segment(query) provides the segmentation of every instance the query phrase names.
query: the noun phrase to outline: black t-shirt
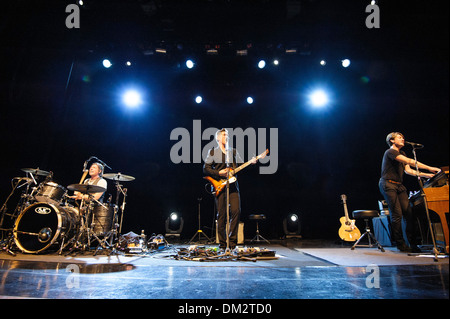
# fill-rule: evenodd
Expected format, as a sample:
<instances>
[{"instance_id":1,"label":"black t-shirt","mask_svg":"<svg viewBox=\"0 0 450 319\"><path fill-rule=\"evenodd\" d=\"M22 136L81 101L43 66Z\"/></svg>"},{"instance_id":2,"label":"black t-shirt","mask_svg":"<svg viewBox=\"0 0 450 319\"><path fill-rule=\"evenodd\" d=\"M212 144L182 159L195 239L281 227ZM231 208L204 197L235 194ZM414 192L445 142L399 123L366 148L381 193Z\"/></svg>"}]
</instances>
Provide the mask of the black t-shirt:
<instances>
[{"instance_id":1,"label":"black t-shirt","mask_svg":"<svg viewBox=\"0 0 450 319\"><path fill-rule=\"evenodd\" d=\"M403 155L406 156L406 153L402 151L398 151L393 149L389 149L384 153L383 157L381 169L381 178L387 180L392 180L397 182L402 183L404 174L405 164L402 163L394 159L399 155Z\"/></svg>"}]
</instances>

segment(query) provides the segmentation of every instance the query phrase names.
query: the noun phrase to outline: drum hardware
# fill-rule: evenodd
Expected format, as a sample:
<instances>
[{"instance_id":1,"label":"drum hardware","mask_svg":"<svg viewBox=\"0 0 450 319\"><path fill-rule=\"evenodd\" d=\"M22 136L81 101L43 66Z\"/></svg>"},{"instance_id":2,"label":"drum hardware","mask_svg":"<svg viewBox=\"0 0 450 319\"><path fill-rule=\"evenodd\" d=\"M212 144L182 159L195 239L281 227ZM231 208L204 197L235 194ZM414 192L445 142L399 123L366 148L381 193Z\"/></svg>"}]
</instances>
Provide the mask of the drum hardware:
<instances>
[{"instance_id":1,"label":"drum hardware","mask_svg":"<svg viewBox=\"0 0 450 319\"><path fill-rule=\"evenodd\" d=\"M15 177L11 180L12 188L11 192L0 209L0 231L2 234L2 241L1 248L10 254L15 256L15 253L11 249L14 243L13 225L16 218L26 207L30 206L34 199L33 196L33 192L37 189L33 187L30 194L30 186L33 182L37 184L36 180L32 177ZM7 213L7 204L12 196L16 191L25 186L26 186L22 193L13 213ZM8 217L8 222L12 224L9 225L4 225L5 221L5 217Z\"/></svg>"},{"instance_id":2,"label":"drum hardware","mask_svg":"<svg viewBox=\"0 0 450 319\"><path fill-rule=\"evenodd\" d=\"M100 202L93 198L97 205L93 207L90 215L92 219L90 229L90 234L98 241L98 245L94 252L94 256L96 256L101 246L105 250L110 250L109 256L114 253L117 254L116 246L112 244L116 241L117 229L118 225L116 221L117 215L117 205L104 204Z\"/></svg>"},{"instance_id":3,"label":"drum hardware","mask_svg":"<svg viewBox=\"0 0 450 319\"><path fill-rule=\"evenodd\" d=\"M97 248L95 254L96 254L101 244L103 244L103 248L111 249L110 255L113 253L118 253L117 249L119 245L118 234L122 233L121 232L126 202L127 188L123 188L119 181L133 181L135 178L131 176L118 173L110 173L106 174L103 174L103 177L107 179L115 181L116 191L116 201L114 206L113 219L112 217L113 224L112 228L105 236L100 244ZM123 196L122 205L119 206L119 202L120 194L124 195ZM119 209L121 213L119 222Z\"/></svg>"},{"instance_id":4,"label":"drum hardware","mask_svg":"<svg viewBox=\"0 0 450 319\"><path fill-rule=\"evenodd\" d=\"M122 225L123 221L124 211L126 203L127 190L126 188L122 188L123 185L119 184L119 181L131 181L135 180L135 177L127 175L125 175L119 172L120 173L113 173L103 174L103 177L107 179L115 181L116 189L117 189L116 198L116 206L119 207L119 200L120 192L123 196L123 201L121 206L120 207L121 213L119 227L119 234L121 233Z\"/></svg>"},{"instance_id":5,"label":"drum hardware","mask_svg":"<svg viewBox=\"0 0 450 319\"><path fill-rule=\"evenodd\" d=\"M66 245L66 247L71 245L71 247L66 254L66 256L76 251L84 251L90 248L91 244L91 228L89 225L89 221L91 216L92 210L92 206L95 199L93 198L92 194L105 191L106 190L102 187L94 185L82 184L71 184L66 188L73 191L78 191L84 195L88 194L89 198L89 204L87 205L83 195L80 206L80 227L77 236L73 237Z\"/></svg>"}]
</instances>

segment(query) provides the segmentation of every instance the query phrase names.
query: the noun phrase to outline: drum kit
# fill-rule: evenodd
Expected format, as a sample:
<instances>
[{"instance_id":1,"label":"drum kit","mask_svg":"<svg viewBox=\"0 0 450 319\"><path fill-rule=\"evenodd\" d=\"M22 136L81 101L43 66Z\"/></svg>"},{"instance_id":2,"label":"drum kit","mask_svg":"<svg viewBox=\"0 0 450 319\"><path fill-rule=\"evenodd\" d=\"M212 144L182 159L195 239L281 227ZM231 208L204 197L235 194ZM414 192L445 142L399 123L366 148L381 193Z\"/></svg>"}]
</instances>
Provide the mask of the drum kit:
<instances>
[{"instance_id":1,"label":"drum kit","mask_svg":"<svg viewBox=\"0 0 450 319\"><path fill-rule=\"evenodd\" d=\"M103 174L103 178L114 181L117 192L115 203L111 203L111 195L107 203L103 203L95 199L93 194L107 191L103 187L81 183L84 178L77 184L72 184L64 187L53 181L53 173L39 169L29 168L23 168L22 171L26 173L26 177L13 177L12 182L12 190L5 202L0 209L0 226L1 240L0 247L7 252L15 256L13 250L14 245L24 253L38 254L44 252L56 251L60 254L67 250L66 255L79 252L89 251L95 247L94 256L101 249L110 253L116 253L122 226L126 200L127 191L120 182L134 181L134 177L118 173ZM13 212L8 212L7 205L13 194L20 194L17 204ZM81 201L67 195L68 190L83 194ZM44 181L38 183L39 177L45 177ZM119 207L120 197L122 201Z\"/></svg>"}]
</instances>

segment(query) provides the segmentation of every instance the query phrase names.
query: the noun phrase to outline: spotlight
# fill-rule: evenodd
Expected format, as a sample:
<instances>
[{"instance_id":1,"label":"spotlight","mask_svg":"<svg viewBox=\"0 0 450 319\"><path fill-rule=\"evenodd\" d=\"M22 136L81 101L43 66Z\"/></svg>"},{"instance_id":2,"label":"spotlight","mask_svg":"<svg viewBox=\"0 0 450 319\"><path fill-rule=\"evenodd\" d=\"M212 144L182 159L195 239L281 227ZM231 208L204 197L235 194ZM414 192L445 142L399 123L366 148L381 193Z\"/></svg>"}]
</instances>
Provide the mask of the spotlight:
<instances>
[{"instance_id":1,"label":"spotlight","mask_svg":"<svg viewBox=\"0 0 450 319\"><path fill-rule=\"evenodd\" d=\"M277 66L279 65L279 60L278 59L274 59L273 64Z\"/></svg>"},{"instance_id":2,"label":"spotlight","mask_svg":"<svg viewBox=\"0 0 450 319\"><path fill-rule=\"evenodd\" d=\"M113 64L109 61L111 60L105 59L104 58L103 63L102 61L104 67L106 68L110 68L112 65Z\"/></svg>"},{"instance_id":3,"label":"spotlight","mask_svg":"<svg viewBox=\"0 0 450 319\"><path fill-rule=\"evenodd\" d=\"M351 63L349 59L345 59L341 61L342 66L345 68L348 68L346 67L350 66Z\"/></svg>"},{"instance_id":4,"label":"spotlight","mask_svg":"<svg viewBox=\"0 0 450 319\"><path fill-rule=\"evenodd\" d=\"M127 90L123 95L122 99L124 104L129 107L135 107L141 104L142 102L141 96L138 91L132 90Z\"/></svg>"},{"instance_id":5,"label":"spotlight","mask_svg":"<svg viewBox=\"0 0 450 319\"><path fill-rule=\"evenodd\" d=\"M194 66L195 65L193 61L189 59L190 60L185 61L187 62L185 63L187 68L192 69Z\"/></svg>"},{"instance_id":6,"label":"spotlight","mask_svg":"<svg viewBox=\"0 0 450 319\"><path fill-rule=\"evenodd\" d=\"M127 61L125 64L128 66L131 66L132 65L131 61Z\"/></svg>"},{"instance_id":7,"label":"spotlight","mask_svg":"<svg viewBox=\"0 0 450 319\"><path fill-rule=\"evenodd\" d=\"M184 221L182 217L177 213L176 212L172 212L167 218L165 222L166 237L170 236L179 237L182 231L184 225Z\"/></svg>"},{"instance_id":8,"label":"spotlight","mask_svg":"<svg viewBox=\"0 0 450 319\"><path fill-rule=\"evenodd\" d=\"M300 220L297 214L288 214L283 220L283 229L285 234L285 238L303 238L300 234L301 230L301 225Z\"/></svg>"},{"instance_id":9,"label":"spotlight","mask_svg":"<svg viewBox=\"0 0 450 319\"><path fill-rule=\"evenodd\" d=\"M258 68L263 69L266 65L266 64L265 60L260 60L258 63Z\"/></svg>"},{"instance_id":10,"label":"spotlight","mask_svg":"<svg viewBox=\"0 0 450 319\"><path fill-rule=\"evenodd\" d=\"M202 103L202 99L203 100L201 96L197 96L195 99L195 102L198 104Z\"/></svg>"},{"instance_id":11,"label":"spotlight","mask_svg":"<svg viewBox=\"0 0 450 319\"><path fill-rule=\"evenodd\" d=\"M312 105L316 107L320 107L325 106L328 102L328 97L326 93L322 90L317 90L313 92L312 92L309 98Z\"/></svg>"},{"instance_id":12,"label":"spotlight","mask_svg":"<svg viewBox=\"0 0 450 319\"><path fill-rule=\"evenodd\" d=\"M254 100L250 95L248 98L247 96L247 103L249 104L253 104Z\"/></svg>"},{"instance_id":13,"label":"spotlight","mask_svg":"<svg viewBox=\"0 0 450 319\"><path fill-rule=\"evenodd\" d=\"M321 60L320 63L321 66L325 66L326 65L326 61L325 60Z\"/></svg>"}]
</instances>

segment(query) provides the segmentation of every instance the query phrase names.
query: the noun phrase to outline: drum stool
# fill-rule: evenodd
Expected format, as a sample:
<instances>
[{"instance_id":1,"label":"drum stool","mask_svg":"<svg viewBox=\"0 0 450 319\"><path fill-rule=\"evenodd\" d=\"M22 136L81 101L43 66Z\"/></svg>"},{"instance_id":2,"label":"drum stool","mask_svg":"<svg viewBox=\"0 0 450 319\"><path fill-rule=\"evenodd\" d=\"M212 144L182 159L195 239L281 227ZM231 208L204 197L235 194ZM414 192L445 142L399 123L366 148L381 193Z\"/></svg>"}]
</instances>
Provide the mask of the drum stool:
<instances>
[{"instance_id":1,"label":"drum stool","mask_svg":"<svg viewBox=\"0 0 450 319\"><path fill-rule=\"evenodd\" d=\"M256 222L256 233L255 237L251 240L251 242L255 241L260 242L262 238L262 240L270 244L270 242L262 236L260 235L259 230L259 221L267 219L265 218L267 217L263 214L253 214L248 216L250 220L255 220Z\"/></svg>"},{"instance_id":2,"label":"drum stool","mask_svg":"<svg viewBox=\"0 0 450 319\"><path fill-rule=\"evenodd\" d=\"M384 249L377 240L371 231L369 225L369 220L371 220L375 217L379 217L379 212L375 210L356 210L352 212L352 214L354 219L363 219L365 222L365 232L355 243L351 248L351 250L354 250L356 246L363 247L367 247L371 248L375 246L375 244L382 252L386 251ZM359 245L359 243L366 235L368 239L368 245ZM372 239L374 243L373 245L372 243Z\"/></svg>"}]
</instances>

